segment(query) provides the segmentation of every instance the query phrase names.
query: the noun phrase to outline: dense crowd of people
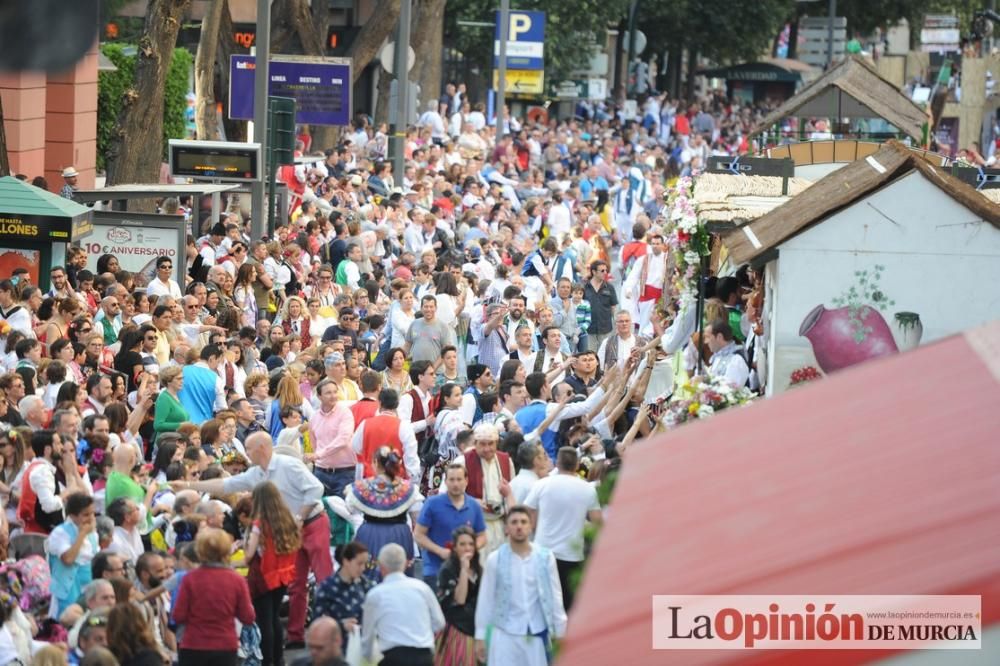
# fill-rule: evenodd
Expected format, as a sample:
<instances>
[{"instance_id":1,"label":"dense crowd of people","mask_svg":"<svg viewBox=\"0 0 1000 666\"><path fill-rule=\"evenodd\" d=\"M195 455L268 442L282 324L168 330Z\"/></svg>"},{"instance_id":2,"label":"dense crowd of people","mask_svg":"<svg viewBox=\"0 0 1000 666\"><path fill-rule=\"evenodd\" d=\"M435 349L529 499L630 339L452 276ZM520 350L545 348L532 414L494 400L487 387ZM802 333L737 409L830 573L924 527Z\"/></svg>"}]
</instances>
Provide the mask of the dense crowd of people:
<instances>
[{"instance_id":1,"label":"dense crowd of people","mask_svg":"<svg viewBox=\"0 0 1000 666\"><path fill-rule=\"evenodd\" d=\"M294 195L289 217L269 238L250 238L248 217L235 202L216 220L195 200L164 199L161 210L187 215L193 229L183 267L161 255L149 275L123 270L116 255L93 257L74 245L49 273L46 293L26 270L1 280L0 435L0 546L9 558L0 577L0 664L61 658L49 648L65 643L69 663L283 664L286 649L309 648L295 663L470 664L544 664L564 631L585 554L584 526L602 523L597 488L639 439L659 430L658 403L676 371L719 377L737 387L754 384L753 311L743 307L757 279L749 270L709 283L703 342L697 339L694 309L676 309L670 300L673 263L666 241L666 194L678 176L699 173L710 154L746 151L746 129L760 112L715 96L690 105L662 96L648 99L633 120L583 107L575 119L539 124L508 116L501 138L461 87L451 86L407 134L405 176L397 183L384 153L386 132L360 119L339 145L311 157L303 141L300 160L279 174Z\"/></svg>"}]
</instances>

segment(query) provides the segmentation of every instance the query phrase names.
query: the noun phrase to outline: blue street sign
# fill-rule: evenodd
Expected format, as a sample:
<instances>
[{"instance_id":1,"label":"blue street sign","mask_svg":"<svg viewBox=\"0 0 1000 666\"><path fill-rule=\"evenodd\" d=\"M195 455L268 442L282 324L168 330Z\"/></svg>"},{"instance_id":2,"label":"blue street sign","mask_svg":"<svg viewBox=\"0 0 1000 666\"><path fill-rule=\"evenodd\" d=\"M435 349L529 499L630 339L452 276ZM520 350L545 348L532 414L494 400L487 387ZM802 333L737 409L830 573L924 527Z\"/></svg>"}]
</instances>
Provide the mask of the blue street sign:
<instances>
[{"instance_id":1,"label":"blue street sign","mask_svg":"<svg viewBox=\"0 0 1000 666\"><path fill-rule=\"evenodd\" d=\"M300 124L330 125L345 126L350 123L352 78L349 61L327 58L325 62L314 62L271 59L269 63L269 96L294 98L296 102L296 122ZM233 55L231 59L229 102L229 115L230 119L253 120L255 56Z\"/></svg>"},{"instance_id":2,"label":"blue street sign","mask_svg":"<svg viewBox=\"0 0 1000 666\"><path fill-rule=\"evenodd\" d=\"M509 30L506 51L507 68L519 70L544 70L544 46L545 12L537 11L515 11L509 13ZM494 67L499 67L500 39L500 11L495 11Z\"/></svg>"}]
</instances>

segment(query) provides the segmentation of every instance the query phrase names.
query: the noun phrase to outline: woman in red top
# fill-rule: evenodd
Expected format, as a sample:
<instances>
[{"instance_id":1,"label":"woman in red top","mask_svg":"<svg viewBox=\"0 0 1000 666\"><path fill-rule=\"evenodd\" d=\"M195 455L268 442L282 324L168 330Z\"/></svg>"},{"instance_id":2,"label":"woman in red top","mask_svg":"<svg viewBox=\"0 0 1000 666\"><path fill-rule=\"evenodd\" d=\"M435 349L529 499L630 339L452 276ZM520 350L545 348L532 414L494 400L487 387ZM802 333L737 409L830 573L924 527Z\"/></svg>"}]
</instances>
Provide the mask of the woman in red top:
<instances>
[{"instance_id":1,"label":"woman in red top","mask_svg":"<svg viewBox=\"0 0 1000 666\"><path fill-rule=\"evenodd\" d=\"M301 545L300 529L273 482L265 482L256 486L252 493L252 528L244 550L251 558L248 581L261 635L262 666L280 666L283 662L283 638L279 612L282 600L288 585L294 580L296 556Z\"/></svg>"},{"instance_id":2,"label":"woman in red top","mask_svg":"<svg viewBox=\"0 0 1000 666\"><path fill-rule=\"evenodd\" d=\"M185 627L179 648L179 666L236 666L239 640L235 619L246 625L252 624L256 618L246 580L227 566L233 538L221 530L203 528L196 537L195 548L202 565L184 575L173 609L174 620Z\"/></svg>"}]
</instances>

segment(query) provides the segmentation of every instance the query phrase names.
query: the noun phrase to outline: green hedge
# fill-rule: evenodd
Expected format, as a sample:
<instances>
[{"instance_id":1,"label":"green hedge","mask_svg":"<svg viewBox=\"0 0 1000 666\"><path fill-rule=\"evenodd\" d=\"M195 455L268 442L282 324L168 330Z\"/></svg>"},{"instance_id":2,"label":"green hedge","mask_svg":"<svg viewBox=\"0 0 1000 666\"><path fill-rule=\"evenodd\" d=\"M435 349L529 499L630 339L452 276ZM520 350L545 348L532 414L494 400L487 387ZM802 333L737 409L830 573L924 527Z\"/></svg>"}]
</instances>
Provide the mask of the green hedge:
<instances>
[{"instance_id":1,"label":"green hedge","mask_svg":"<svg viewBox=\"0 0 1000 666\"><path fill-rule=\"evenodd\" d=\"M111 143L112 133L118 117L125 92L132 86L134 81L135 55L127 55L124 51L134 52L135 46L119 43L101 44L101 50L118 69L113 72L103 72L99 73L98 97L97 170L105 170L105 156ZM186 107L186 95L188 91L189 74L193 61L193 55L185 49L175 48L173 54L165 86L163 140L163 155L166 159L167 140L173 138L184 138L185 132L184 114Z\"/></svg>"}]
</instances>

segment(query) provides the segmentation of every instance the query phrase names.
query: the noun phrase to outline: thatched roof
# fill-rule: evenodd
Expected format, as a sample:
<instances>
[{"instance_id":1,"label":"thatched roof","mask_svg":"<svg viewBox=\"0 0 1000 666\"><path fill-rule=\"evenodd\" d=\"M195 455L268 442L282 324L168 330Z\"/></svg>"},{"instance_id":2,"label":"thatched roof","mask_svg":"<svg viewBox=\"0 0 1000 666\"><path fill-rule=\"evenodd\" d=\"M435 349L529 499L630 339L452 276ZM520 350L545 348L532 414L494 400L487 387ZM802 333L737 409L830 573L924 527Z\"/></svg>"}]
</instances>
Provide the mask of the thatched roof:
<instances>
[{"instance_id":1,"label":"thatched roof","mask_svg":"<svg viewBox=\"0 0 1000 666\"><path fill-rule=\"evenodd\" d=\"M777 246L834 213L850 205L858 199L915 170L919 171L931 182L951 197L987 222L1000 229L1000 206L973 188L930 163L898 142L890 140L875 154L847 165L816 182L803 193L756 220L724 235L722 239L735 263L744 263Z\"/></svg>"},{"instance_id":2,"label":"thatched roof","mask_svg":"<svg viewBox=\"0 0 1000 666\"><path fill-rule=\"evenodd\" d=\"M697 206L699 219L706 222L731 223L738 225L758 218L781 205L810 186L812 182L802 178L789 178L787 194L782 194L783 178L771 176L753 176L711 173L705 173L698 177L694 193L694 200Z\"/></svg>"},{"instance_id":3,"label":"thatched roof","mask_svg":"<svg viewBox=\"0 0 1000 666\"><path fill-rule=\"evenodd\" d=\"M927 114L890 82L879 75L862 56L852 55L804 88L767 116L751 131L752 135L769 128L789 116L881 117L907 135L918 140L922 138L922 126L927 120Z\"/></svg>"}]
</instances>

